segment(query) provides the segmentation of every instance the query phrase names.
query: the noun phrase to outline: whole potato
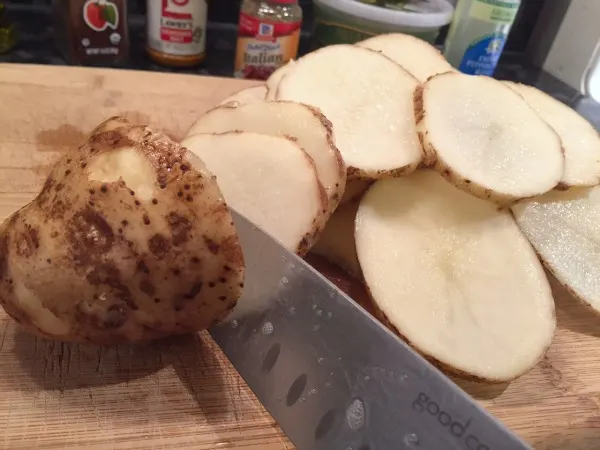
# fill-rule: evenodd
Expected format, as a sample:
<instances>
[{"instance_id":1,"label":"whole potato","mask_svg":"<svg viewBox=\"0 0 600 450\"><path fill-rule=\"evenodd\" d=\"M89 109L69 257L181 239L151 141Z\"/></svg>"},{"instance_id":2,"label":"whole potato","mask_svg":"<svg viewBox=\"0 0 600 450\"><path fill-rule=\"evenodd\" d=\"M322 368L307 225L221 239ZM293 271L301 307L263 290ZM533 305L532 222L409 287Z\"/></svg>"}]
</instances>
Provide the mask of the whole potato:
<instances>
[{"instance_id":1,"label":"whole potato","mask_svg":"<svg viewBox=\"0 0 600 450\"><path fill-rule=\"evenodd\" d=\"M0 301L6 312L30 331L52 339L103 344L152 339L206 328L225 316L234 307L243 287L244 266L242 253L229 210L213 176L196 157L170 139L143 126L131 124L124 118L116 117L108 120L95 129L80 148L63 156L54 167L38 197L6 220L0 228Z\"/></svg>"}]
</instances>

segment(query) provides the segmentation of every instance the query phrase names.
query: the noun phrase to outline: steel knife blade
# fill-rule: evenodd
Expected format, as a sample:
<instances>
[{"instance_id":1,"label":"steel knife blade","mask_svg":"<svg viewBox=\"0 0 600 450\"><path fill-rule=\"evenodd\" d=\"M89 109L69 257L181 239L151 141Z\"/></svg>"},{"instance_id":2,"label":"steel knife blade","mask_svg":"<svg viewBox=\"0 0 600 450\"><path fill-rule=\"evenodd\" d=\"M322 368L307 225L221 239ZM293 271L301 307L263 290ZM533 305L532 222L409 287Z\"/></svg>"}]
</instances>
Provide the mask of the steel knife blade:
<instances>
[{"instance_id":1,"label":"steel knife blade","mask_svg":"<svg viewBox=\"0 0 600 450\"><path fill-rule=\"evenodd\" d=\"M420 449L442 450L459 449L473 450L526 449L531 448L489 414L473 399L309 265L238 213L232 212L246 261L246 279L243 295L232 314L224 321L210 330L211 335L261 402L299 450L381 450Z\"/></svg>"}]
</instances>

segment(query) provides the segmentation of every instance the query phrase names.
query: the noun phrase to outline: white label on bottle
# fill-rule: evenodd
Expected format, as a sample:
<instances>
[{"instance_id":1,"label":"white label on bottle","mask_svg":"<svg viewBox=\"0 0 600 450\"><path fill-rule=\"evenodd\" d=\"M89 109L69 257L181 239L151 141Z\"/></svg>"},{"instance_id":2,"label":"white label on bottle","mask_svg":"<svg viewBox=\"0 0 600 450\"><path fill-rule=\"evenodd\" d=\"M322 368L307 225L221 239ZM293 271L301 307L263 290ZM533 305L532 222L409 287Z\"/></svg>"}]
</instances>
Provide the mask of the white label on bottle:
<instances>
[{"instance_id":1,"label":"white label on bottle","mask_svg":"<svg viewBox=\"0 0 600 450\"><path fill-rule=\"evenodd\" d=\"M162 53L183 56L190 56L204 54L205 48L207 13L207 7L206 0L147 0L147 23L148 43L151 48Z\"/></svg>"}]
</instances>

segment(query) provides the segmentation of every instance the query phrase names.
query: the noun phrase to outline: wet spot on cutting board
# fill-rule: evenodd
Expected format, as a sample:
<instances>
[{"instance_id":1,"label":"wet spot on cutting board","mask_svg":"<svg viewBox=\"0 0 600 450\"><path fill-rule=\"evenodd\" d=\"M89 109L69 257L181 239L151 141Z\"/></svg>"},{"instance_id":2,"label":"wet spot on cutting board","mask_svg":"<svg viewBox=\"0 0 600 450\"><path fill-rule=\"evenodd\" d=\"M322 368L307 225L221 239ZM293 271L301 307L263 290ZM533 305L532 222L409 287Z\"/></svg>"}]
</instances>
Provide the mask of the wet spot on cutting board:
<instances>
[{"instance_id":1,"label":"wet spot on cutting board","mask_svg":"<svg viewBox=\"0 0 600 450\"><path fill-rule=\"evenodd\" d=\"M69 124L63 124L58 127L53 129L42 130L36 134L36 143L40 146L37 151L59 151L78 146L82 144L86 138L86 134L79 129Z\"/></svg>"},{"instance_id":2,"label":"wet spot on cutting board","mask_svg":"<svg viewBox=\"0 0 600 450\"><path fill-rule=\"evenodd\" d=\"M104 76L102 75L95 75L93 78L92 84L93 88L100 89L104 86L105 80Z\"/></svg>"},{"instance_id":3,"label":"wet spot on cutting board","mask_svg":"<svg viewBox=\"0 0 600 450\"><path fill-rule=\"evenodd\" d=\"M38 132L35 137L37 146L36 150L40 152L65 152L81 145L85 140L86 134L74 126L67 124L63 124L56 128L43 130ZM58 155L55 160L33 166L31 169L37 176L44 177L48 176L54 164L59 157Z\"/></svg>"},{"instance_id":4,"label":"wet spot on cutting board","mask_svg":"<svg viewBox=\"0 0 600 450\"><path fill-rule=\"evenodd\" d=\"M103 103L105 107L113 107L117 105L121 99L123 95L122 92L118 91L107 91L106 94L107 94L106 98Z\"/></svg>"}]
</instances>

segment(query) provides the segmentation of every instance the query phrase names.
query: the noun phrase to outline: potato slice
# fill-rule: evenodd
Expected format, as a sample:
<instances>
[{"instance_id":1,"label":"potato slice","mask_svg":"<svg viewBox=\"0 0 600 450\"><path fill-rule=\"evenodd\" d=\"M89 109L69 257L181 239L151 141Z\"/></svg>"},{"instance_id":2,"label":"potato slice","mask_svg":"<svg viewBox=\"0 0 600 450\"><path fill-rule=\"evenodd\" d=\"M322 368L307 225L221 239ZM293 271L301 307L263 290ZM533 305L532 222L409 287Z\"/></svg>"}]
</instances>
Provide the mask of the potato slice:
<instances>
[{"instance_id":1,"label":"potato slice","mask_svg":"<svg viewBox=\"0 0 600 450\"><path fill-rule=\"evenodd\" d=\"M362 177L375 179L409 173L417 167L422 156L415 127L412 98L414 90L418 85L418 81L396 63L372 50L352 45L331 45L299 58L278 84L276 100L289 100L316 106L333 123L337 145L348 168L348 178Z\"/></svg>"},{"instance_id":2,"label":"potato slice","mask_svg":"<svg viewBox=\"0 0 600 450\"><path fill-rule=\"evenodd\" d=\"M265 101L265 98L267 93L267 89L266 85L259 85L243 89L233 94L225 99L218 104L221 105L241 105L248 104L257 103Z\"/></svg>"},{"instance_id":3,"label":"potato slice","mask_svg":"<svg viewBox=\"0 0 600 450\"><path fill-rule=\"evenodd\" d=\"M488 77L467 75L456 73L446 73L435 76L421 86L415 93L415 112L419 134L425 154L425 163L432 165L456 186L479 197L489 199L501 204L511 203L515 200L541 194L554 188L563 177L564 161L561 142L558 136L518 94L500 82Z\"/></svg>"},{"instance_id":4,"label":"potato slice","mask_svg":"<svg viewBox=\"0 0 600 450\"><path fill-rule=\"evenodd\" d=\"M574 110L545 93L534 87L506 81L504 83L523 97L526 101L558 134L562 142L565 158L565 166L564 173L561 179L561 184L566 187L575 186L594 186L600 184L600 137L597 130L585 119Z\"/></svg>"},{"instance_id":5,"label":"potato slice","mask_svg":"<svg viewBox=\"0 0 600 450\"><path fill-rule=\"evenodd\" d=\"M280 137L248 132L231 132L220 134L198 134L185 138L182 144L205 161L209 169L216 174L218 182L228 204L280 242L289 249L303 255L311 248L323 228L328 214L325 190L318 179L314 163L308 154L292 140Z\"/></svg>"},{"instance_id":6,"label":"potato slice","mask_svg":"<svg viewBox=\"0 0 600 450\"><path fill-rule=\"evenodd\" d=\"M355 201L339 207L329 219L321 235L310 252L321 256L340 267L355 278L361 278L361 272L356 253L355 240L354 235L356 214L358 210L359 202Z\"/></svg>"},{"instance_id":7,"label":"potato slice","mask_svg":"<svg viewBox=\"0 0 600 450\"><path fill-rule=\"evenodd\" d=\"M326 191L329 203L329 209L332 213L339 203L346 184L346 168L340 153L334 143L331 123L317 109L304 105L291 102L263 102L234 107L223 106L212 110L200 117L188 132L187 136L202 133L221 133L231 131L239 131L260 133L275 136L293 137L299 146L303 148L314 160L319 178Z\"/></svg>"},{"instance_id":8,"label":"potato slice","mask_svg":"<svg viewBox=\"0 0 600 450\"><path fill-rule=\"evenodd\" d=\"M223 317L235 306L243 280L243 256L230 214L212 174L200 164L192 165L184 148L144 126L134 125L121 118L113 118L100 125L80 148L63 156L54 167L38 197L7 220L0 231L0 301L6 312L27 329L42 336L60 340L102 344L152 339L204 329Z\"/></svg>"},{"instance_id":9,"label":"potato slice","mask_svg":"<svg viewBox=\"0 0 600 450\"><path fill-rule=\"evenodd\" d=\"M416 37L400 33L390 33L375 36L357 43L356 45L380 52L400 65L421 82L425 82L431 76L455 70L446 60L442 54L433 46L427 42Z\"/></svg>"},{"instance_id":10,"label":"potato slice","mask_svg":"<svg viewBox=\"0 0 600 450\"><path fill-rule=\"evenodd\" d=\"M461 375L494 382L510 381L531 369L543 355L550 344L555 330L554 303L548 281L532 247L521 233L509 213L498 211L494 204L477 198L455 188L434 171L424 170L403 178L377 181L367 192L361 201L356 220L355 238L358 258L368 288L384 322L421 352L444 367Z\"/></svg>"},{"instance_id":11,"label":"potato slice","mask_svg":"<svg viewBox=\"0 0 600 450\"><path fill-rule=\"evenodd\" d=\"M532 244L546 265L560 283L585 304L592 308L596 313L600 313L600 230L600 187L592 188L575 188L563 192L553 191L537 198L521 202L513 206L512 210L519 227Z\"/></svg>"},{"instance_id":12,"label":"potato slice","mask_svg":"<svg viewBox=\"0 0 600 450\"><path fill-rule=\"evenodd\" d=\"M295 63L294 59L290 61L273 72L266 82L267 92L265 97L267 101L274 101L276 98L276 94L278 86L281 80L293 67Z\"/></svg>"}]
</instances>

